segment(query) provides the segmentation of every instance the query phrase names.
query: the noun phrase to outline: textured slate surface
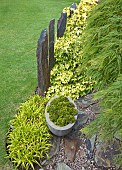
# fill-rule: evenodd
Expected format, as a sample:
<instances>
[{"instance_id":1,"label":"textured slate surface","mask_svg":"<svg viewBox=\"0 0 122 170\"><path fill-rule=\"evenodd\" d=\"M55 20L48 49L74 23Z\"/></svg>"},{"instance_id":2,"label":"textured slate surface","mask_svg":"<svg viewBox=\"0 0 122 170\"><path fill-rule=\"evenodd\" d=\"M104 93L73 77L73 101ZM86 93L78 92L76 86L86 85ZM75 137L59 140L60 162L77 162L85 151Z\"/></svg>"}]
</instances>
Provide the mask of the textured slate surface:
<instances>
[{"instance_id":1,"label":"textured slate surface","mask_svg":"<svg viewBox=\"0 0 122 170\"><path fill-rule=\"evenodd\" d=\"M66 28L67 18L67 13L62 13L61 16L58 21L57 26L57 36L58 38L63 36Z\"/></svg>"}]
</instances>

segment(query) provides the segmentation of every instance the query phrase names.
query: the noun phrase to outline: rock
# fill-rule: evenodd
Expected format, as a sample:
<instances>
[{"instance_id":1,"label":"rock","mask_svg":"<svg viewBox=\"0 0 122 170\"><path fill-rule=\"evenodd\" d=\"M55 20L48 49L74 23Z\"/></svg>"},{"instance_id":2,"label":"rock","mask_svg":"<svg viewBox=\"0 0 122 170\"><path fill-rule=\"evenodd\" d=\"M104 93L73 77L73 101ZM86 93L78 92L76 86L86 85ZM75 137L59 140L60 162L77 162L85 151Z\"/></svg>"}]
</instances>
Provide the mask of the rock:
<instances>
[{"instance_id":1,"label":"rock","mask_svg":"<svg viewBox=\"0 0 122 170\"><path fill-rule=\"evenodd\" d=\"M77 101L80 108L81 109L83 110L91 106L96 104L96 107L98 105L99 101L100 100L94 100L93 97L93 93L89 94L85 96L79 98L78 101Z\"/></svg>"},{"instance_id":2,"label":"rock","mask_svg":"<svg viewBox=\"0 0 122 170\"><path fill-rule=\"evenodd\" d=\"M42 165L46 165L44 164L48 161L45 159L46 160L42 161L41 165L44 166Z\"/></svg>"},{"instance_id":3,"label":"rock","mask_svg":"<svg viewBox=\"0 0 122 170\"><path fill-rule=\"evenodd\" d=\"M91 160L93 158L93 154L88 150L86 156L88 160Z\"/></svg>"},{"instance_id":4,"label":"rock","mask_svg":"<svg viewBox=\"0 0 122 170\"><path fill-rule=\"evenodd\" d=\"M71 168L64 163L58 163L56 169L57 170L73 170Z\"/></svg>"},{"instance_id":5,"label":"rock","mask_svg":"<svg viewBox=\"0 0 122 170\"><path fill-rule=\"evenodd\" d=\"M100 113L102 109L99 107L98 103L94 103L96 104L90 105L90 107L91 111L95 114L99 114Z\"/></svg>"},{"instance_id":6,"label":"rock","mask_svg":"<svg viewBox=\"0 0 122 170\"><path fill-rule=\"evenodd\" d=\"M90 152L91 150L91 143L90 139L87 139L86 142L86 147Z\"/></svg>"},{"instance_id":7,"label":"rock","mask_svg":"<svg viewBox=\"0 0 122 170\"><path fill-rule=\"evenodd\" d=\"M84 109L90 106L90 103L86 101L85 101L83 98L81 102L79 102L80 109Z\"/></svg>"},{"instance_id":8,"label":"rock","mask_svg":"<svg viewBox=\"0 0 122 170\"><path fill-rule=\"evenodd\" d=\"M93 157L93 152L95 144L96 136L95 134L91 139L87 139L86 141L87 155L87 159L92 159Z\"/></svg>"},{"instance_id":9,"label":"rock","mask_svg":"<svg viewBox=\"0 0 122 170\"><path fill-rule=\"evenodd\" d=\"M82 169L82 170L86 170L83 166Z\"/></svg>"},{"instance_id":10,"label":"rock","mask_svg":"<svg viewBox=\"0 0 122 170\"><path fill-rule=\"evenodd\" d=\"M51 158L55 155L56 155L60 148L60 145L61 137L58 137L54 135L51 141L52 147L50 148L49 155L50 159Z\"/></svg>"},{"instance_id":11,"label":"rock","mask_svg":"<svg viewBox=\"0 0 122 170\"><path fill-rule=\"evenodd\" d=\"M113 159L116 154L119 154L121 149L120 148L120 143L119 141L114 139L114 141L112 142L108 141L110 142L102 143L104 142L98 143L97 147L96 145L95 161L98 166L101 166L107 168L114 166L115 166L113 162Z\"/></svg>"},{"instance_id":12,"label":"rock","mask_svg":"<svg viewBox=\"0 0 122 170\"><path fill-rule=\"evenodd\" d=\"M78 139L71 139L67 137L65 137L64 140L64 145L65 155L67 158L69 160L73 162L73 161L75 157L78 146Z\"/></svg>"},{"instance_id":13,"label":"rock","mask_svg":"<svg viewBox=\"0 0 122 170\"><path fill-rule=\"evenodd\" d=\"M88 115L84 113L79 111L77 116L77 120L73 128L74 130L75 128L75 130L80 128L86 123L88 119Z\"/></svg>"},{"instance_id":14,"label":"rock","mask_svg":"<svg viewBox=\"0 0 122 170\"><path fill-rule=\"evenodd\" d=\"M98 101L93 100L93 94L89 94L85 96L80 98L81 99L79 99L81 103L81 107L84 108L86 108L93 104L97 102Z\"/></svg>"},{"instance_id":15,"label":"rock","mask_svg":"<svg viewBox=\"0 0 122 170\"><path fill-rule=\"evenodd\" d=\"M95 142L97 135L95 133L95 136L94 134L90 140L91 144L91 152L95 151L94 150L95 144Z\"/></svg>"},{"instance_id":16,"label":"rock","mask_svg":"<svg viewBox=\"0 0 122 170\"><path fill-rule=\"evenodd\" d=\"M83 99L82 98L82 102L85 106L86 104L86 108L88 104L88 107L90 105L88 101Z\"/></svg>"},{"instance_id":17,"label":"rock","mask_svg":"<svg viewBox=\"0 0 122 170\"><path fill-rule=\"evenodd\" d=\"M72 9L76 10L77 8L76 4L75 3L71 5L70 8L71 9Z\"/></svg>"},{"instance_id":18,"label":"rock","mask_svg":"<svg viewBox=\"0 0 122 170\"><path fill-rule=\"evenodd\" d=\"M74 10L78 9L77 8L76 4L75 3L71 5L70 8L70 13L69 17L72 17L73 13L74 15Z\"/></svg>"}]
</instances>

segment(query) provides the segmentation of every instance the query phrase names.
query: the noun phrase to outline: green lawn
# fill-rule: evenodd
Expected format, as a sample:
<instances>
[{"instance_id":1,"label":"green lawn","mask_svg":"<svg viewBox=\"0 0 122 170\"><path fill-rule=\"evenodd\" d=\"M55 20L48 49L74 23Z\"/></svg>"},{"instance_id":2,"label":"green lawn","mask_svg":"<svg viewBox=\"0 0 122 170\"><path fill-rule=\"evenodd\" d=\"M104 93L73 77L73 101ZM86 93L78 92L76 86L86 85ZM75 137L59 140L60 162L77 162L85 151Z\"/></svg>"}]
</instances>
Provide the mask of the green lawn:
<instances>
[{"instance_id":1,"label":"green lawn","mask_svg":"<svg viewBox=\"0 0 122 170\"><path fill-rule=\"evenodd\" d=\"M31 0L0 0L0 169L4 170L11 169L9 165L9 161L4 158L6 153L5 150L5 136L8 128L8 124L9 120L13 117L16 112L17 107L23 102L31 95L33 94L35 89L37 85L36 62L36 53L37 41L39 36L42 29L47 27L49 22L53 18L58 19L63 8L72 4L73 0ZM77 4L80 0L74 0Z\"/></svg>"}]
</instances>

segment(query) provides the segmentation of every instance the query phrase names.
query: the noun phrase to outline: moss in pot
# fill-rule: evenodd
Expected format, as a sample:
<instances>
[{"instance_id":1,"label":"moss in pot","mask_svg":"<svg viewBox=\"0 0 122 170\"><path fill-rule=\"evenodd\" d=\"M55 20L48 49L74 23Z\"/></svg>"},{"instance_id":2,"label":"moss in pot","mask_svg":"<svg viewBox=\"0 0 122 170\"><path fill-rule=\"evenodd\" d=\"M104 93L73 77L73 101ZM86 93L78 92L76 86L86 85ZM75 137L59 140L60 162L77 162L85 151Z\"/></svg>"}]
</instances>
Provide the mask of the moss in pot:
<instances>
[{"instance_id":1,"label":"moss in pot","mask_svg":"<svg viewBox=\"0 0 122 170\"><path fill-rule=\"evenodd\" d=\"M46 107L46 113L45 111L47 124L52 133L58 136L63 136L69 133L74 125L76 121L75 116L77 115L78 111L76 106L72 99L70 97L60 96L55 96L49 101Z\"/></svg>"}]
</instances>

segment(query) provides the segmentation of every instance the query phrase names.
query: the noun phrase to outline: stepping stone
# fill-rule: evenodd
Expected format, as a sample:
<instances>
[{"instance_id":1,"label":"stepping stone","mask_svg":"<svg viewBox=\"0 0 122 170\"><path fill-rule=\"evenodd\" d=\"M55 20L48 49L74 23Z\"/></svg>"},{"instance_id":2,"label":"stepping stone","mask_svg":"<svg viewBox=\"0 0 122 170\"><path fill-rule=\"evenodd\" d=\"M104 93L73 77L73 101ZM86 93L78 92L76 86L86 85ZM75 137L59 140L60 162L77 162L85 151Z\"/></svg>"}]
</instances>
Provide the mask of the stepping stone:
<instances>
[{"instance_id":1,"label":"stepping stone","mask_svg":"<svg viewBox=\"0 0 122 170\"><path fill-rule=\"evenodd\" d=\"M54 156L59 152L60 148L61 137L60 137L53 135L52 139L51 140L51 145L53 146L50 147L49 154L50 159ZM47 157L46 160L45 158L41 164L43 166L47 165L48 163Z\"/></svg>"},{"instance_id":2,"label":"stepping stone","mask_svg":"<svg viewBox=\"0 0 122 170\"><path fill-rule=\"evenodd\" d=\"M73 170L71 168L64 163L58 163L56 169L57 170Z\"/></svg>"},{"instance_id":3,"label":"stepping stone","mask_svg":"<svg viewBox=\"0 0 122 170\"><path fill-rule=\"evenodd\" d=\"M78 139L71 139L67 137L65 137L64 140L64 145L65 155L67 158L69 160L73 162L75 158L76 152L78 148L78 143L79 143Z\"/></svg>"}]
</instances>

